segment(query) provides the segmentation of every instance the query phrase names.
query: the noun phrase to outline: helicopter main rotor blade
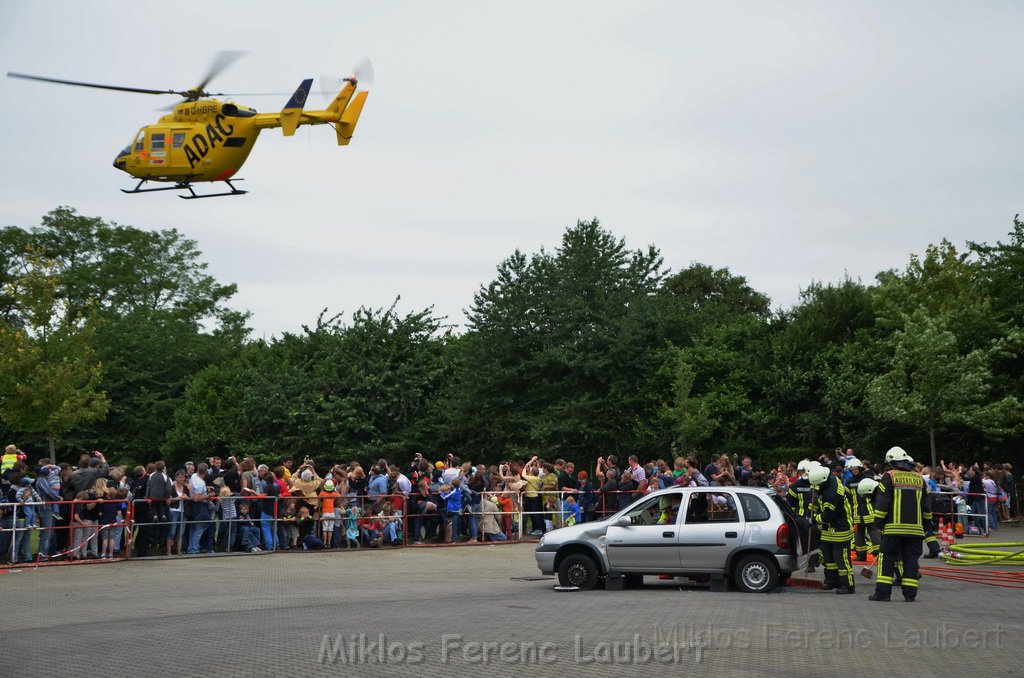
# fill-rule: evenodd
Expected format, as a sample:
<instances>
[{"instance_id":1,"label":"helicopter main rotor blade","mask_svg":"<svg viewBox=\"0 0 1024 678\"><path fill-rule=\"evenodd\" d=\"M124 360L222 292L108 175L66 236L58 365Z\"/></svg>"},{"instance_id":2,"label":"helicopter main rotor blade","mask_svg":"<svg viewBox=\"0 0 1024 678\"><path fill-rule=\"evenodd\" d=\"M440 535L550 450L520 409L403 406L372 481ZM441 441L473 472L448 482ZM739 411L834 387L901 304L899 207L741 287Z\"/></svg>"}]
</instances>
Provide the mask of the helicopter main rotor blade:
<instances>
[{"instance_id":1,"label":"helicopter main rotor blade","mask_svg":"<svg viewBox=\"0 0 1024 678\"><path fill-rule=\"evenodd\" d=\"M9 77L53 83L119 91L150 94L181 94L174 90L161 90L120 86L108 85L58 79L45 77L13 72L8 72L7 75Z\"/></svg>"},{"instance_id":2,"label":"helicopter main rotor blade","mask_svg":"<svg viewBox=\"0 0 1024 678\"><path fill-rule=\"evenodd\" d=\"M206 75L195 89L201 92L205 90L206 86L220 73L232 64L245 53L241 51L230 51L226 50L218 52L211 64L209 69Z\"/></svg>"}]
</instances>

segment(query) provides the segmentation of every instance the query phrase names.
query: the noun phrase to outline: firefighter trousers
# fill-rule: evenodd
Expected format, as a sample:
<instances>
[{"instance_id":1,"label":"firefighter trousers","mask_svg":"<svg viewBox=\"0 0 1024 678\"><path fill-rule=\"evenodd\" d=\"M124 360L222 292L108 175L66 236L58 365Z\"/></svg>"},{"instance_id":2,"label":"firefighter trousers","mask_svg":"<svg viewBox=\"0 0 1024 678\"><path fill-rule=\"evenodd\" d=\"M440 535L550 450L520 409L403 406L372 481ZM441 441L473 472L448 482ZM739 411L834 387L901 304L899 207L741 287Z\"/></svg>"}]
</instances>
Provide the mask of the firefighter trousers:
<instances>
[{"instance_id":1,"label":"firefighter trousers","mask_svg":"<svg viewBox=\"0 0 1024 678\"><path fill-rule=\"evenodd\" d=\"M922 554L923 537L887 535L883 534L881 538L880 549L877 562L878 574L876 580L876 596L890 598L898 561L902 565L901 585L904 598L912 599L916 597L919 584L919 559Z\"/></svg>"},{"instance_id":2,"label":"firefighter trousers","mask_svg":"<svg viewBox=\"0 0 1024 678\"><path fill-rule=\"evenodd\" d=\"M826 584L854 587L853 571L850 561L850 541L826 541L822 539L820 546Z\"/></svg>"}]
</instances>

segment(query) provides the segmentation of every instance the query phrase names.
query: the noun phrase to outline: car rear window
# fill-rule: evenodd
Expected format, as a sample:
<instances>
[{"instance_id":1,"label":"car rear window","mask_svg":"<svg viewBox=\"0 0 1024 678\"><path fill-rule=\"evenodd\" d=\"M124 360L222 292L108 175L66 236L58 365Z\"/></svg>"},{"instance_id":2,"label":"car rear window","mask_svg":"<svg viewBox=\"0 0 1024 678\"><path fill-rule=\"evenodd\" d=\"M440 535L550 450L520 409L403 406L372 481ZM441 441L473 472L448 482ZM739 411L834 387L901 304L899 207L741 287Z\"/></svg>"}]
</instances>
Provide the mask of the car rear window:
<instances>
[{"instance_id":1,"label":"car rear window","mask_svg":"<svg viewBox=\"0 0 1024 678\"><path fill-rule=\"evenodd\" d=\"M743 493L739 495L744 512L745 520L749 522L765 521L770 519L770 513L767 507L760 497L752 494Z\"/></svg>"}]
</instances>

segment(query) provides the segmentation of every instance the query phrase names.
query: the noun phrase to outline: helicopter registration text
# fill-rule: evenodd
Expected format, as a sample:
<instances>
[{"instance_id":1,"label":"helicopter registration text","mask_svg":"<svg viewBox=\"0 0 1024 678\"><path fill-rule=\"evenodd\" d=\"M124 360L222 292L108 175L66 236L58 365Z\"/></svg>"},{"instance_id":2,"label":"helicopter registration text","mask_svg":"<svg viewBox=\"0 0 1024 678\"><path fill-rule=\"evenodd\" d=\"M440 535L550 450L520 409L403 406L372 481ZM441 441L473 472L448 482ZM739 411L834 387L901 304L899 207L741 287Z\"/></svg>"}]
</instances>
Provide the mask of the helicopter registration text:
<instances>
[{"instance_id":1,"label":"helicopter registration text","mask_svg":"<svg viewBox=\"0 0 1024 678\"><path fill-rule=\"evenodd\" d=\"M214 123L208 124L206 128L206 134L199 133L194 135L189 142L184 145L184 153L190 164L190 168L194 168L204 157L234 131L234 125L223 126L226 118L223 114L217 114Z\"/></svg>"}]
</instances>

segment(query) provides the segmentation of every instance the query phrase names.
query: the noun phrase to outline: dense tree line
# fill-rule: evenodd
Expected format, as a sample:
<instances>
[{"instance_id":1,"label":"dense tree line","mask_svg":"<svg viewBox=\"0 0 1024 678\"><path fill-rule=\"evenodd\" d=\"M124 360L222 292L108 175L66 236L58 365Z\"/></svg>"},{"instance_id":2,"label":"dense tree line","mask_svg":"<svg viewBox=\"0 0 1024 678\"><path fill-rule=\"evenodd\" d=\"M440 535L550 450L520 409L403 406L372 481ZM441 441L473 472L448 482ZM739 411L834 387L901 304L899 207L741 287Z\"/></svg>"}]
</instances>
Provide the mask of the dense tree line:
<instances>
[{"instance_id":1,"label":"dense tree line","mask_svg":"<svg viewBox=\"0 0 1024 678\"><path fill-rule=\"evenodd\" d=\"M427 456L452 451L481 462L539 452L587 463L601 453L637 454L644 458L728 450L749 453L765 462L807 456L844 444L875 455L897 442L921 457L1015 459L1024 418L1024 223L1015 218L1007 243L967 243L963 253L946 240L911 258L903 270L882 271L870 285L848 279L808 285L795 307L777 310L741 276L697 263L672 273L654 246L634 251L593 219L568 228L556 250L511 254L471 300L465 329L457 333L430 309L400 315L395 309L359 309L348 317L323 312L313 325L268 341L249 341L245 314L229 308L236 288L208 276L197 244L173 230L153 232L112 224L61 207L43 218L41 227L0 229L0 415L2 436L41 451L53 439L62 459L96 446L116 459L142 461L162 456L172 460L230 453L269 459L288 453L334 459Z\"/></svg>"}]
</instances>

